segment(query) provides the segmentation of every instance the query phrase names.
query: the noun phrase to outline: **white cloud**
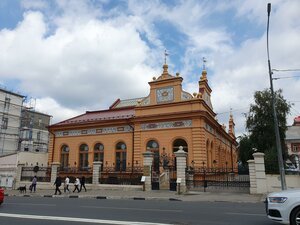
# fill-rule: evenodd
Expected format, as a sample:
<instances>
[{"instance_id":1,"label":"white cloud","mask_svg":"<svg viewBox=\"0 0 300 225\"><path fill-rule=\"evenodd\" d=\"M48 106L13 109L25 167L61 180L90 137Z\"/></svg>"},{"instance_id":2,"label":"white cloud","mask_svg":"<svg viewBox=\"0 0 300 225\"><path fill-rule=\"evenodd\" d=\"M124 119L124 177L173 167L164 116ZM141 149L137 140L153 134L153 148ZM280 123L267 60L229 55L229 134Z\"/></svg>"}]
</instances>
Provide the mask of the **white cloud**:
<instances>
[{"instance_id":1,"label":"white cloud","mask_svg":"<svg viewBox=\"0 0 300 225\"><path fill-rule=\"evenodd\" d=\"M48 26L40 12L28 12L24 15L24 19L15 30L2 30L0 34L1 52L0 72L2 77L9 77L13 76L21 80L21 90L27 90L32 96L49 96L62 106L72 108L91 107L89 110L109 107L117 98L131 98L144 96L148 94L147 83L156 72L147 65L147 57L150 53L149 48L141 39L134 26L128 23L121 26L115 26L108 22L103 22L93 19L83 22L77 21L76 26L70 27L68 23L62 23L53 34L46 36ZM67 17L64 21L71 19Z\"/></svg>"},{"instance_id":2,"label":"white cloud","mask_svg":"<svg viewBox=\"0 0 300 225\"><path fill-rule=\"evenodd\" d=\"M57 103L54 99L47 97L45 98L36 99L35 109L38 111L52 116L51 122L52 124L65 120L65 119L74 117L83 113L85 111L81 110L75 110L68 108L64 107L64 106Z\"/></svg>"},{"instance_id":3,"label":"white cloud","mask_svg":"<svg viewBox=\"0 0 300 225\"><path fill-rule=\"evenodd\" d=\"M184 89L192 93L198 90L197 86L201 71L201 60L204 55L208 60L208 75L209 83L213 90L212 95L213 105L216 112L228 112L218 115L220 123L228 123L230 107L233 109L238 134L244 131L244 116L241 114L247 112L255 91L269 88L269 82L266 53L266 35L265 31L267 15L266 9L267 1L179 1L174 4L168 4L162 1L128 1L111 10L104 9L101 4L93 5L90 1L78 0L74 1L66 0L56 1L56 10L52 11L47 5L43 6L44 1L34 1L24 0L21 5L27 9L41 9L41 11L26 11L24 18L15 29L9 30L4 29L0 31L0 77L20 79L20 90L24 90L44 103L40 107L55 117L63 119L62 114L67 118L74 114L87 110L107 108L117 98L133 98L147 95L149 91L148 81L161 73L162 54L167 45L162 38L171 37L183 50L169 58L170 72L173 67L181 68L180 74L184 77ZM270 48L272 68L300 68L300 26L298 18L300 5L299 1L272 0L270 35ZM274 83L275 89L282 88L284 96L289 100L299 100L299 78L278 80ZM235 29L234 24L228 25L225 16L231 16L229 19L243 21L239 24L257 26L253 35L246 38L246 34L240 33L240 40L236 41L234 36L240 29ZM161 23L167 23L182 36L181 39L156 26ZM178 57L183 65L174 65L173 57ZM300 73L286 74L275 74L273 76L296 75ZM298 102L294 107L300 111ZM63 113L55 115L60 108ZM55 108L46 108L48 103ZM200 69L195 76L195 69ZM219 12L224 18L218 17Z\"/></svg>"}]
</instances>

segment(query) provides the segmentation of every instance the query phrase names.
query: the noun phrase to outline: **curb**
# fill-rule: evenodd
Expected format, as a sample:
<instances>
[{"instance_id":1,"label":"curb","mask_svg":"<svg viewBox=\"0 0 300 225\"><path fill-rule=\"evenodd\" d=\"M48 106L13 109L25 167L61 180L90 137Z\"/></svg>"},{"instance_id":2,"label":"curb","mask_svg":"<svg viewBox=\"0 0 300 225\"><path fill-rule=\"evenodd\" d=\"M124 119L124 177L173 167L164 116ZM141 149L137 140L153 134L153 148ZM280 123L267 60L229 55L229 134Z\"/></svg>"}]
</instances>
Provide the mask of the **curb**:
<instances>
[{"instance_id":1,"label":"curb","mask_svg":"<svg viewBox=\"0 0 300 225\"><path fill-rule=\"evenodd\" d=\"M35 197L54 198L91 198L103 200L108 200L106 199L113 200L119 200L123 199L130 200L158 200L175 201L182 201L184 200L174 198L156 197L135 197L117 196L87 196L71 195L67 196L61 195L37 195L33 196L28 194L21 195L5 194L5 196L22 197Z\"/></svg>"}]
</instances>

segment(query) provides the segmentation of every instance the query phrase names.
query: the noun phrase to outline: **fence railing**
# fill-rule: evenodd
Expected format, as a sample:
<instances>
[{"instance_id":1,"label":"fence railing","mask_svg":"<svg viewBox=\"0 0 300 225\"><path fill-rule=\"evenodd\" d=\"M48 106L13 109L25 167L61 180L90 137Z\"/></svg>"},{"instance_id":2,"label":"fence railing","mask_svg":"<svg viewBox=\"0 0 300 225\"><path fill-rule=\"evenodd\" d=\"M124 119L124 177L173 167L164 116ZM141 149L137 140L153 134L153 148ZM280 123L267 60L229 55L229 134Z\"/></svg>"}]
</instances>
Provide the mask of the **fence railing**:
<instances>
[{"instance_id":1,"label":"fence railing","mask_svg":"<svg viewBox=\"0 0 300 225\"><path fill-rule=\"evenodd\" d=\"M21 181L32 181L33 177L36 176L38 182L50 182L51 178L51 167L41 167L33 166L35 167L30 166L32 167L22 167L21 176Z\"/></svg>"},{"instance_id":2,"label":"fence railing","mask_svg":"<svg viewBox=\"0 0 300 225\"><path fill-rule=\"evenodd\" d=\"M101 172L101 176L99 179L99 183L104 184L112 184L131 185L141 185L141 178L143 174L143 167L137 166L133 167L126 167L125 171L120 171L116 170L116 167L103 167L103 171Z\"/></svg>"},{"instance_id":3,"label":"fence railing","mask_svg":"<svg viewBox=\"0 0 300 225\"><path fill-rule=\"evenodd\" d=\"M279 166L278 161L265 161L265 170L266 174L280 174ZM300 169L296 166L300 164L298 163L292 164L284 163L284 166L285 174L291 175L295 175L299 174L300 176Z\"/></svg>"},{"instance_id":4,"label":"fence railing","mask_svg":"<svg viewBox=\"0 0 300 225\"><path fill-rule=\"evenodd\" d=\"M192 168L187 168L186 173L186 182L188 189L203 189L205 192L207 188L212 189L223 189L225 188L237 191L248 191L250 186L250 179L248 175L243 170L244 174L239 174L238 168L217 168L197 167Z\"/></svg>"}]
</instances>

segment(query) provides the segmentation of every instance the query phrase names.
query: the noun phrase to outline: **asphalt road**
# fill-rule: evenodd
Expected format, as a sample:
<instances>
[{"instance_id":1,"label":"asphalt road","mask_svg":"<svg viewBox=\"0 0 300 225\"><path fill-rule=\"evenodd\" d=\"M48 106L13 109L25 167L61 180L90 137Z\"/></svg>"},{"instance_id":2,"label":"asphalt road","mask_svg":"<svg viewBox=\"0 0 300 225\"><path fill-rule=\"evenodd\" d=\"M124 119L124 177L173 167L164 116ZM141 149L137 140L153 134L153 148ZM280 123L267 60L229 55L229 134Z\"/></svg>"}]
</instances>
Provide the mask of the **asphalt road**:
<instances>
[{"instance_id":1,"label":"asphalt road","mask_svg":"<svg viewBox=\"0 0 300 225\"><path fill-rule=\"evenodd\" d=\"M266 217L263 203L241 203L219 202L187 202L159 200L110 200L82 198L73 199L67 198L24 197L6 197L5 202L0 208L0 225L60 225L62 224L67 225L71 224L78 225L98 224L157 225L173 224L178 225L273 225L278 224L271 221Z\"/></svg>"}]
</instances>

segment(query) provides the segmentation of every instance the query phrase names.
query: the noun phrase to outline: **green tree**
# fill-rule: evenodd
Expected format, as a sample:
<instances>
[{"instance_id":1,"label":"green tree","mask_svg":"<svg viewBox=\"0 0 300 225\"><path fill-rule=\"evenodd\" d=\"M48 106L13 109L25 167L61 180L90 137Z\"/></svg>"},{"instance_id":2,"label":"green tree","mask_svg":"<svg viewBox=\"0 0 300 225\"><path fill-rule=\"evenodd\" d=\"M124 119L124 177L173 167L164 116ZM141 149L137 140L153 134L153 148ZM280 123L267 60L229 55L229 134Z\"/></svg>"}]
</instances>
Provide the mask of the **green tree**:
<instances>
[{"instance_id":1,"label":"green tree","mask_svg":"<svg viewBox=\"0 0 300 225\"><path fill-rule=\"evenodd\" d=\"M239 160L243 163L241 164L246 165L247 160L252 159L253 150L252 143L249 136L244 134L243 135L238 137L239 147Z\"/></svg>"},{"instance_id":2,"label":"green tree","mask_svg":"<svg viewBox=\"0 0 300 225\"><path fill-rule=\"evenodd\" d=\"M272 103L272 97L270 89L266 89L262 91L256 91L254 95L254 104L250 104L250 109L248 115L246 115L246 128L249 132L249 136L245 135L240 139L240 161L245 162L247 157L252 158L253 148L255 148L260 152L264 152L266 161L273 161L273 164L277 160L276 141L274 125L274 121ZM275 108L277 115L280 136L283 153L287 150L284 142L285 136L285 132L287 128L286 122L286 118L290 111L291 105L284 99L282 94L282 90L279 90L274 93L275 101Z\"/></svg>"}]
</instances>

